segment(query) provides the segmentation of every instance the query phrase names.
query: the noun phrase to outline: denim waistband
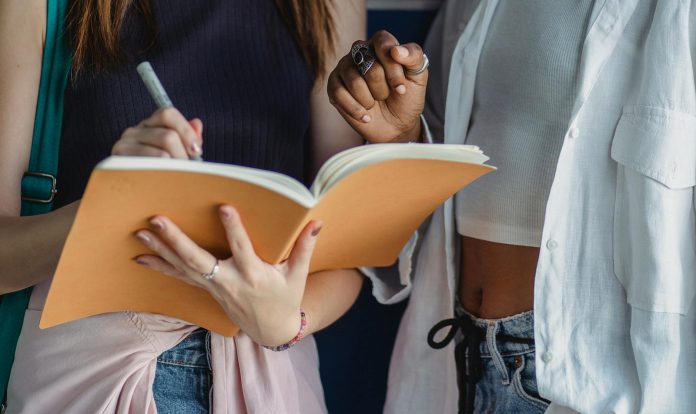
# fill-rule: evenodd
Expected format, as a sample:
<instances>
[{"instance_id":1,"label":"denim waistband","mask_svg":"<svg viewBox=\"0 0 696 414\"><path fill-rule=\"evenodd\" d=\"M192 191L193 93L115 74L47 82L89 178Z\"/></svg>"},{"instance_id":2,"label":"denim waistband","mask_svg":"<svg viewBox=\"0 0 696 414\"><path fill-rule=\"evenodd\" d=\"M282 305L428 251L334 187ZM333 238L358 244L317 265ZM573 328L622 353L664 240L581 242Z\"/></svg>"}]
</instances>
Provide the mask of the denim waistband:
<instances>
[{"instance_id":1,"label":"denim waistband","mask_svg":"<svg viewBox=\"0 0 696 414\"><path fill-rule=\"evenodd\" d=\"M487 339L482 341L480 345L480 353L482 358L491 357L491 352L492 338L496 338L495 345L497 352L502 356L507 356L525 353L534 350L534 345L518 342L498 339L501 335L504 336L525 339L534 339L534 315L533 311L529 311L503 318L497 319L487 319L479 318L466 311L457 302L456 311L457 316L464 315L470 319L476 327L482 331ZM460 334L454 339L458 343L463 338Z\"/></svg>"},{"instance_id":2,"label":"denim waistband","mask_svg":"<svg viewBox=\"0 0 696 414\"><path fill-rule=\"evenodd\" d=\"M161 363L192 367L195 368L205 368L210 369L211 366L209 358L209 332L203 329L198 329L186 337L178 344L172 348L164 352L158 357L157 361Z\"/></svg>"}]
</instances>

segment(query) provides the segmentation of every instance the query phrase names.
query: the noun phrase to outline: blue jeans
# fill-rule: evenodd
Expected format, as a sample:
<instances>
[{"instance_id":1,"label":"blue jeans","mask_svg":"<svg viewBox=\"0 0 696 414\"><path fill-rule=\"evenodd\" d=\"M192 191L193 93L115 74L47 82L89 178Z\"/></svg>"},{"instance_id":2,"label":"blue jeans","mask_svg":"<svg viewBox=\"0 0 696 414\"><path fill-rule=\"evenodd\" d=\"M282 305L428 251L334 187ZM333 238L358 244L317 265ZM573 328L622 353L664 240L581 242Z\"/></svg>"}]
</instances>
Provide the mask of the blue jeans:
<instances>
[{"instance_id":1,"label":"blue jeans","mask_svg":"<svg viewBox=\"0 0 696 414\"><path fill-rule=\"evenodd\" d=\"M455 318L443 320L432 327L428 335L428 343L432 348L442 349L455 340L455 361L457 365L457 377L459 388L459 414L471 414L544 413L549 403L539 396L536 382L534 338L534 324L532 311L501 319L489 320L477 318L457 306ZM441 334L444 329L449 329L443 338Z\"/></svg>"},{"instance_id":2,"label":"blue jeans","mask_svg":"<svg viewBox=\"0 0 696 414\"><path fill-rule=\"evenodd\" d=\"M212 388L212 375L210 361L210 332L200 329L195 331L173 348L161 354L157 360L156 374L153 386L154 397L158 413L166 414L171 413L180 413L193 414L209 412Z\"/></svg>"},{"instance_id":3,"label":"blue jeans","mask_svg":"<svg viewBox=\"0 0 696 414\"><path fill-rule=\"evenodd\" d=\"M458 308L459 317L468 318L480 333L480 342L478 347L479 373L475 388L475 396L473 400L473 413L495 414L500 413L544 413L549 403L540 397L538 392L535 369L534 324L532 311L497 320L489 320L477 318ZM470 372L471 364L468 358L463 358L463 362L459 361L458 369ZM467 357L472 349L467 349Z\"/></svg>"}]
</instances>

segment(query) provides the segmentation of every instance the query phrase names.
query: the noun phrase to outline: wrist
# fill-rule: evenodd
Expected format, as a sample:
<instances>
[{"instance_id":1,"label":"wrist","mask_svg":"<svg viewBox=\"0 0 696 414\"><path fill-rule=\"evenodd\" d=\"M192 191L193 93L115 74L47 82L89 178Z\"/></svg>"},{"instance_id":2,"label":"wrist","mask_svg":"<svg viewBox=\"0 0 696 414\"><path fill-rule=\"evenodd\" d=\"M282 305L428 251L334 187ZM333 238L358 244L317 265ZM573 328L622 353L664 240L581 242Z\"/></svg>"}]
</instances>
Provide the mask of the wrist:
<instances>
[{"instance_id":1,"label":"wrist","mask_svg":"<svg viewBox=\"0 0 696 414\"><path fill-rule=\"evenodd\" d=\"M304 338L308 324L305 311L299 308L299 311L295 313L294 330L293 328L294 336L290 339L281 343L273 345L265 344L264 348L274 351L284 351L292 347Z\"/></svg>"},{"instance_id":2,"label":"wrist","mask_svg":"<svg viewBox=\"0 0 696 414\"><path fill-rule=\"evenodd\" d=\"M422 124L419 116L418 120L413 127L402 134L392 142L400 143L419 142L423 142L422 135Z\"/></svg>"}]
</instances>

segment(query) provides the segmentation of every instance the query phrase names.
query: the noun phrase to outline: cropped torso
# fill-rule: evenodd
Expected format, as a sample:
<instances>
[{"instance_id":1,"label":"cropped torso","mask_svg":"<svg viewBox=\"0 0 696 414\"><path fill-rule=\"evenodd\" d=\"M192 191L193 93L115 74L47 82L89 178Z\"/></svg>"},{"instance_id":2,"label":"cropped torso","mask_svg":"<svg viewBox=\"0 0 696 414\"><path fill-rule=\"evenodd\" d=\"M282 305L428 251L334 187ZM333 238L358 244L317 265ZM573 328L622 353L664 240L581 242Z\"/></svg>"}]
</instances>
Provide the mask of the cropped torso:
<instances>
[{"instance_id":1,"label":"cropped torso","mask_svg":"<svg viewBox=\"0 0 696 414\"><path fill-rule=\"evenodd\" d=\"M575 96L578 67L590 12L593 4L592 0L571 2L501 2L494 15L479 63L471 122L466 142L481 147L499 169L477 181L456 195L455 204L457 231L462 236L460 299L467 310L484 318L499 318L532 309L534 278L546 204Z\"/></svg>"}]
</instances>

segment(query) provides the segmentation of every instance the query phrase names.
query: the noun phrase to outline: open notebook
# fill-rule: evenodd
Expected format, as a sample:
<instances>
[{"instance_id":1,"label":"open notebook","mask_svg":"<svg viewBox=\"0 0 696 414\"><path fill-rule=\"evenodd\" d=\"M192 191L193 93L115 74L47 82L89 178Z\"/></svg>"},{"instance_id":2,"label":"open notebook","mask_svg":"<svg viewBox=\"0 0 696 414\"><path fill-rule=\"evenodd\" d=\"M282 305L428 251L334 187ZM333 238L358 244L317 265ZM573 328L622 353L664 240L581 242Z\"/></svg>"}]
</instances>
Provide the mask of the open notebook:
<instances>
[{"instance_id":1,"label":"open notebook","mask_svg":"<svg viewBox=\"0 0 696 414\"><path fill-rule=\"evenodd\" d=\"M147 219L157 214L167 215L201 246L221 258L229 257L226 239L217 214L218 205L231 204L239 211L258 255L267 262L277 263L287 258L299 233L310 220L319 219L324 223L311 264L311 271L341 268L390 265L418 226L440 205L460 189L495 168L484 164L488 159L477 147L461 145L419 144L377 144L358 147L341 152L325 162L310 189L288 176L258 169L215 163L140 157L110 157L99 164L92 174L59 262L40 323L43 328L101 313L127 310L157 313L176 317L225 335L233 335L238 329L207 292L137 265L131 259L139 254L150 253L132 237L136 230L148 227Z\"/></svg>"}]
</instances>

